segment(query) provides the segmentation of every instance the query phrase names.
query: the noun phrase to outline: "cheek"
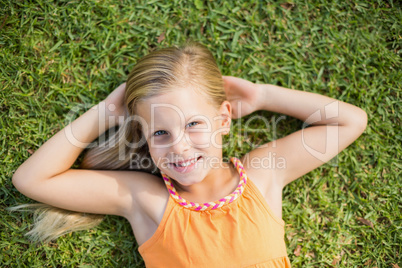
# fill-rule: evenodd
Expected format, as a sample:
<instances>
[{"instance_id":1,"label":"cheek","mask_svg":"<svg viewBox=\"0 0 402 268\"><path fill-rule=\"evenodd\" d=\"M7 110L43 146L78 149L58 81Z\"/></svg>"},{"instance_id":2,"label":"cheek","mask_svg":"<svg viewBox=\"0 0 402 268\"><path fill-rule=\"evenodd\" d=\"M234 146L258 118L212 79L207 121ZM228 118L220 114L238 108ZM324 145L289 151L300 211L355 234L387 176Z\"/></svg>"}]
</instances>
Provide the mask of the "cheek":
<instances>
[{"instance_id":1,"label":"cheek","mask_svg":"<svg viewBox=\"0 0 402 268\"><path fill-rule=\"evenodd\" d=\"M189 136L190 141L193 146L206 146L210 145L211 141L211 133L209 132L191 132Z\"/></svg>"},{"instance_id":2,"label":"cheek","mask_svg":"<svg viewBox=\"0 0 402 268\"><path fill-rule=\"evenodd\" d=\"M148 147L150 155L155 164L159 161L160 161L160 158L162 158L166 149L162 148L158 148L158 146L153 146L149 143L148 142Z\"/></svg>"},{"instance_id":3,"label":"cheek","mask_svg":"<svg viewBox=\"0 0 402 268\"><path fill-rule=\"evenodd\" d=\"M152 160L157 167L162 170L168 168L169 161L168 160L165 156L166 156L166 149L160 149L150 148L149 150Z\"/></svg>"},{"instance_id":4,"label":"cheek","mask_svg":"<svg viewBox=\"0 0 402 268\"><path fill-rule=\"evenodd\" d=\"M157 148L153 147L149 149L149 150L151 157L155 159L158 158L162 157L164 152L166 149L161 148Z\"/></svg>"}]
</instances>

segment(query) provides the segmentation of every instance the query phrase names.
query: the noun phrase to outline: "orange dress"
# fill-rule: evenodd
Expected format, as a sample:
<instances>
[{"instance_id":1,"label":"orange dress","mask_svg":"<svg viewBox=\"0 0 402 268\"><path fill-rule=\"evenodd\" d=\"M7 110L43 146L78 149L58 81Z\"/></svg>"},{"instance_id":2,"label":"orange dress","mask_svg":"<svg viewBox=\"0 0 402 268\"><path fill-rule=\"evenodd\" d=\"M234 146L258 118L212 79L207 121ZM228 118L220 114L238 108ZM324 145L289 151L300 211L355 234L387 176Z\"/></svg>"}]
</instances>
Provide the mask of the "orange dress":
<instances>
[{"instance_id":1,"label":"orange dress","mask_svg":"<svg viewBox=\"0 0 402 268\"><path fill-rule=\"evenodd\" d=\"M165 182L170 194L167 206L162 219L154 235L142 245L138 249L148 268L172 267L176 268L203 267L213 268L232 267L291 267L287 254L284 238L284 221L278 217L274 215L262 195L252 181L248 179L242 164L239 159L232 157L231 161L235 166L240 175L240 182L236 190L230 195L215 202L201 204L188 202L179 196L168 176L162 173Z\"/></svg>"}]
</instances>

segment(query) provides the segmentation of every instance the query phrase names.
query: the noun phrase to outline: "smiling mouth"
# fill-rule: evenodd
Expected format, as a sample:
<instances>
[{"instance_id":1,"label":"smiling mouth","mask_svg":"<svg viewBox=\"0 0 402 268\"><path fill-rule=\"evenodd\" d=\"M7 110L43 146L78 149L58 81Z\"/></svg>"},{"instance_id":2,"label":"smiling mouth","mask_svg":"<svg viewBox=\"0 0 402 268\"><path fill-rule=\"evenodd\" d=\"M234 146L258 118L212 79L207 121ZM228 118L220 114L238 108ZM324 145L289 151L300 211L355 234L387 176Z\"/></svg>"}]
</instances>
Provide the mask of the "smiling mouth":
<instances>
[{"instance_id":1,"label":"smiling mouth","mask_svg":"<svg viewBox=\"0 0 402 268\"><path fill-rule=\"evenodd\" d=\"M178 162L176 163L171 163L176 167L186 167L191 165L197 162L198 160L202 158L202 156L197 157L199 158L195 158L185 161Z\"/></svg>"}]
</instances>

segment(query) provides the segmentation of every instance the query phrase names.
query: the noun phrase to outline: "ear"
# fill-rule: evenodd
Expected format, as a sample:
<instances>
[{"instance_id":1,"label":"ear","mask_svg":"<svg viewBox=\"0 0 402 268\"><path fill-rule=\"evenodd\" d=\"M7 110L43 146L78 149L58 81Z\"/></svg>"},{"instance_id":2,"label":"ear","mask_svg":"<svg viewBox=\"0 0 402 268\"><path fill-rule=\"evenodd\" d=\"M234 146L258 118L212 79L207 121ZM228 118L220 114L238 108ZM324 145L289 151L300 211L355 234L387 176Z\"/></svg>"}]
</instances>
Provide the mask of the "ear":
<instances>
[{"instance_id":1,"label":"ear","mask_svg":"<svg viewBox=\"0 0 402 268\"><path fill-rule=\"evenodd\" d=\"M229 133L230 131L231 122L232 110L231 105L228 101L224 101L221 105L219 109L219 113L221 117L222 121L221 122L221 127L225 129L226 130L222 131L222 135L225 135Z\"/></svg>"}]
</instances>

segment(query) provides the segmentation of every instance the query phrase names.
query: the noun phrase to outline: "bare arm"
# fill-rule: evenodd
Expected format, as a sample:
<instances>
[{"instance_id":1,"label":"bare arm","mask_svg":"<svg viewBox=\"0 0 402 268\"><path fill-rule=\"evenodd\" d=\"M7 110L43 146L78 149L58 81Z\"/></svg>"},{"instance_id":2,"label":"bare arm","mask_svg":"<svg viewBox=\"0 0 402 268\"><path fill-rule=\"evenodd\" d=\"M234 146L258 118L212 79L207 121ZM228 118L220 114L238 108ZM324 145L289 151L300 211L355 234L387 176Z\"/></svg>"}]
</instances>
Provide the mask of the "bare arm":
<instances>
[{"instance_id":1,"label":"bare arm","mask_svg":"<svg viewBox=\"0 0 402 268\"><path fill-rule=\"evenodd\" d=\"M285 114L297 118L301 120L312 127L305 128L279 140L274 144L267 144L267 148L283 156L287 164L287 168L282 170L277 171L283 179L283 186L325 163L331 159L357 139L363 132L366 127L367 121L367 115L363 110L353 105L321 95L313 93L288 89L281 87L270 85L257 85L261 93L263 101L259 107L262 109Z\"/></svg>"},{"instance_id":2,"label":"bare arm","mask_svg":"<svg viewBox=\"0 0 402 268\"><path fill-rule=\"evenodd\" d=\"M123 215L132 204L131 196L129 191L133 176L139 176L138 172L78 170L70 169L77 158L84 148L106 130L117 124L116 120L109 120L109 118L115 118L123 114L119 102L124 97L125 84L118 88L104 101L93 107L60 131L45 143L19 167L13 176L13 183L17 189L25 195L38 201L66 209L77 211L105 214ZM110 104L114 104L112 111L108 110Z\"/></svg>"},{"instance_id":3,"label":"bare arm","mask_svg":"<svg viewBox=\"0 0 402 268\"><path fill-rule=\"evenodd\" d=\"M229 77L225 78L226 92L233 92L229 96L233 104L243 103L242 110L233 110L236 117L244 116L257 110L266 110L284 114L297 118L307 123L310 127L304 128L281 139L263 145L248 153L245 158L266 158L269 152L274 153L276 157L284 158L284 167L274 167L268 171L260 170L261 177L268 172L275 177L276 182L280 188L328 161L349 145L363 133L367 123L367 115L363 110L353 105L318 94L289 89L267 84L255 84L239 78Z\"/></svg>"},{"instance_id":4,"label":"bare arm","mask_svg":"<svg viewBox=\"0 0 402 268\"><path fill-rule=\"evenodd\" d=\"M40 178L44 179L53 177L68 170L75 161L84 148L101 134L108 129L109 125L105 119L106 117L105 112L106 108L104 102L97 104L74 121L63 128L45 143L19 167L15 174L14 178L19 177L15 175L23 173L29 173L29 178L24 179L24 183L28 183L31 180L35 180L35 178ZM20 181L16 180L17 184Z\"/></svg>"}]
</instances>

